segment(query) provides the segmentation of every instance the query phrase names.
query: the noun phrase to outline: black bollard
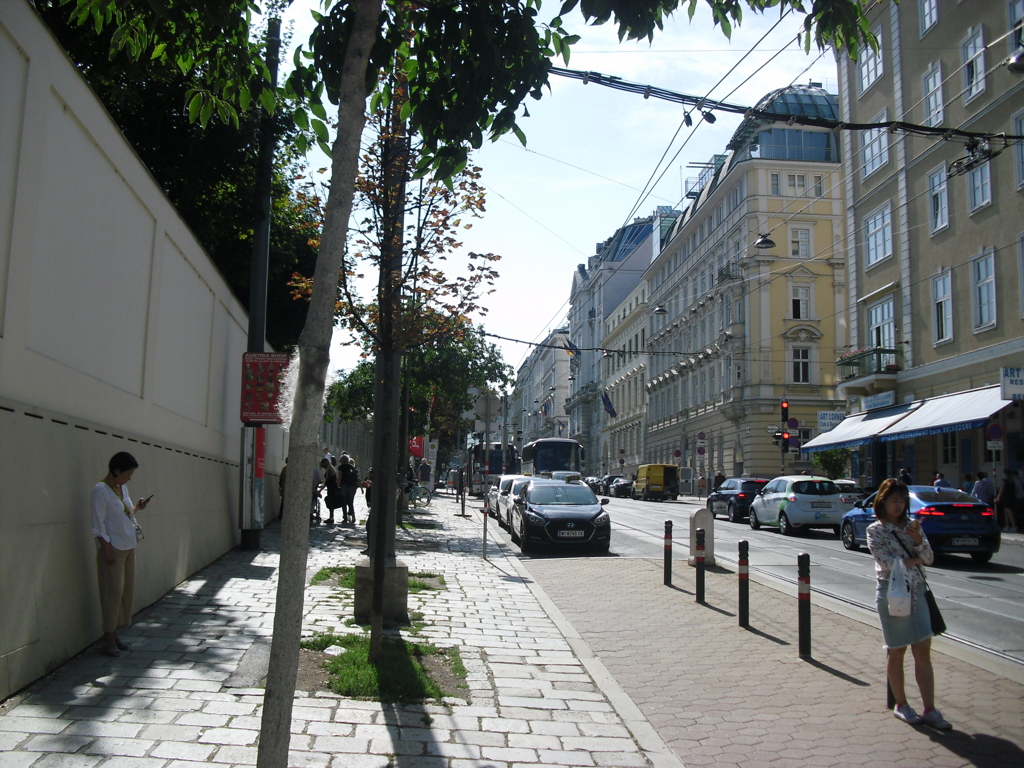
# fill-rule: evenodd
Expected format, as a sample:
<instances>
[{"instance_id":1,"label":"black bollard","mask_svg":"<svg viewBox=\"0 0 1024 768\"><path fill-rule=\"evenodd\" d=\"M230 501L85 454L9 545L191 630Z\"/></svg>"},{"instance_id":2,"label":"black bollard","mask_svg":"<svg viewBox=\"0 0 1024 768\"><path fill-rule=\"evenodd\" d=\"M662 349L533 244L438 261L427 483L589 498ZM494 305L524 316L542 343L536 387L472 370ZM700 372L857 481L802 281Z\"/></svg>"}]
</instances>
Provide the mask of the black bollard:
<instances>
[{"instance_id":1,"label":"black bollard","mask_svg":"<svg viewBox=\"0 0 1024 768\"><path fill-rule=\"evenodd\" d=\"M810 559L808 553L800 553L798 557L798 613L799 657L806 658L811 658L811 597L810 574Z\"/></svg>"},{"instance_id":2,"label":"black bollard","mask_svg":"<svg viewBox=\"0 0 1024 768\"><path fill-rule=\"evenodd\" d=\"M666 519L664 533L664 585L668 586L672 586L672 534L673 522Z\"/></svg>"},{"instance_id":3,"label":"black bollard","mask_svg":"<svg viewBox=\"0 0 1024 768\"><path fill-rule=\"evenodd\" d=\"M696 531L696 550L695 554L696 576L696 602L701 604L705 603L705 530L699 527Z\"/></svg>"},{"instance_id":4,"label":"black bollard","mask_svg":"<svg viewBox=\"0 0 1024 768\"><path fill-rule=\"evenodd\" d=\"M738 546L739 550L738 570L739 588L738 606L739 626L744 627L749 627L749 571L748 550L749 546L747 541L744 540L739 542Z\"/></svg>"}]
</instances>

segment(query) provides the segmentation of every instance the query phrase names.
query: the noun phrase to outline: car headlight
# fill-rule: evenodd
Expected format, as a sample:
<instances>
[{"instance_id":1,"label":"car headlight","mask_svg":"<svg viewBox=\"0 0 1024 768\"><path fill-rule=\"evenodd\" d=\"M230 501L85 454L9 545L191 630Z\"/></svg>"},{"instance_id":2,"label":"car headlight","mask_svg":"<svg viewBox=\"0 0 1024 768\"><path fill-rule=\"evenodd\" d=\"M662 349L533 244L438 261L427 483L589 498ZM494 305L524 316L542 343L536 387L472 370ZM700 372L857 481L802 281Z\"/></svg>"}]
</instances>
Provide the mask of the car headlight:
<instances>
[{"instance_id":1,"label":"car headlight","mask_svg":"<svg viewBox=\"0 0 1024 768\"><path fill-rule=\"evenodd\" d=\"M526 512L526 517L528 522L535 525L546 525L547 520L535 510L528 508Z\"/></svg>"},{"instance_id":2,"label":"car headlight","mask_svg":"<svg viewBox=\"0 0 1024 768\"><path fill-rule=\"evenodd\" d=\"M592 520L594 525L598 526L602 526L608 524L610 519L608 512L602 512L596 517Z\"/></svg>"}]
</instances>

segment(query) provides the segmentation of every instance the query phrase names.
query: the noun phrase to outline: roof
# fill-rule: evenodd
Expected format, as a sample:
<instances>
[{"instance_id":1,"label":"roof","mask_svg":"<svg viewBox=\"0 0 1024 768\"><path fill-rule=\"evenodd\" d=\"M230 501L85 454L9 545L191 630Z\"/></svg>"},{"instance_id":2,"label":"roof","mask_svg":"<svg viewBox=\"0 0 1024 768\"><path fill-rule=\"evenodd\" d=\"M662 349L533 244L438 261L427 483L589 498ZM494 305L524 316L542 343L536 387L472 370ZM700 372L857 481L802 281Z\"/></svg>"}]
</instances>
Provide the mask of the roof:
<instances>
[{"instance_id":1,"label":"roof","mask_svg":"<svg viewBox=\"0 0 1024 768\"><path fill-rule=\"evenodd\" d=\"M754 107L754 111L771 113L785 119L792 116L805 117L815 117L832 120L839 120L839 113L837 96L828 92L814 82L806 85L793 85L772 91L763 97ZM763 119L752 115L744 119L734 134L727 147L734 150L743 148L753 139L759 129L767 122Z\"/></svg>"}]
</instances>

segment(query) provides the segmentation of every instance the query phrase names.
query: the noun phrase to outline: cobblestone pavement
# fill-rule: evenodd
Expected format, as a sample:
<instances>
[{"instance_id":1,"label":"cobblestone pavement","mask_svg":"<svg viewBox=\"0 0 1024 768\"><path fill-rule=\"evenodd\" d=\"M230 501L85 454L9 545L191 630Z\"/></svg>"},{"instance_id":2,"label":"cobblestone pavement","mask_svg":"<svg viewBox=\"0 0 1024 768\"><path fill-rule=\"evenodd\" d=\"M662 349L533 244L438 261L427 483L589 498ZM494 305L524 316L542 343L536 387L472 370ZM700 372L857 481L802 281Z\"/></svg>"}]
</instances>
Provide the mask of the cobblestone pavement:
<instances>
[{"instance_id":1,"label":"cobblestone pavement","mask_svg":"<svg viewBox=\"0 0 1024 768\"><path fill-rule=\"evenodd\" d=\"M581 640L545 611L551 604L531 585L507 547L492 541L487 561L480 556L480 514L459 518L453 500L440 498L422 517L438 527L399 532L400 559L414 572L443 573L446 590L410 595L410 610L424 614L422 634L439 645L458 645L468 671L469 700L402 706L347 699L328 693L297 693L293 716L290 766L334 768L513 768L520 766L602 766L628 768L681 766L678 760ZM231 552L190 578L138 615L124 638L132 648L114 660L89 649L3 704L0 710L0 767L192 768L210 764L254 766L261 718L262 689L238 684L271 635L276 583L278 534L273 526L264 533L261 553ZM350 632L351 593L321 585L306 588L304 632ZM365 542L361 528L319 527L312 532L308 577L324 566L354 565Z\"/></svg>"},{"instance_id":2,"label":"cobblestone pavement","mask_svg":"<svg viewBox=\"0 0 1024 768\"><path fill-rule=\"evenodd\" d=\"M962 660L973 652L948 641L937 641L943 652L933 652L937 683L937 704L955 729L948 733L898 722L886 708L885 657L877 622L836 605L846 616L815 603L812 610L813 662L800 661L797 650L797 601L793 595L751 581L750 631L737 627L737 576L721 567L707 573L706 606L695 604L695 571L676 560L672 587L664 587L662 560L577 557L540 553L522 564L687 766L778 766L976 766L983 768L1024 767L1024 688L1020 668L990 662L991 672ZM908 658L907 683L911 704L920 711L920 701Z\"/></svg>"}]
</instances>

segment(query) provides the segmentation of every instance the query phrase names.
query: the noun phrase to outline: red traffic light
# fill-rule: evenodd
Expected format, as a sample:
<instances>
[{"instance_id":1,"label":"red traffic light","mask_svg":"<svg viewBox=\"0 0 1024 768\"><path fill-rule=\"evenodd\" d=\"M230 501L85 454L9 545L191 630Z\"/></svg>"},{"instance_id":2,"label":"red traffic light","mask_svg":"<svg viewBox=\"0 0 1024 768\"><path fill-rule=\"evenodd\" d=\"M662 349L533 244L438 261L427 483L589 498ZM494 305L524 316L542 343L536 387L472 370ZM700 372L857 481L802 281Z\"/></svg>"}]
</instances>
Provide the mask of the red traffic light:
<instances>
[{"instance_id":1,"label":"red traffic light","mask_svg":"<svg viewBox=\"0 0 1024 768\"><path fill-rule=\"evenodd\" d=\"M784 431L782 434L782 439L786 441L789 441L791 437L790 433L788 431Z\"/></svg>"},{"instance_id":2,"label":"red traffic light","mask_svg":"<svg viewBox=\"0 0 1024 768\"><path fill-rule=\"evenodd\" d=\"M783 399L781 402L781 414L783 425L784 427L788 419L788 412L789 406L788 399Z\"/></svg>"}]
</instances>

